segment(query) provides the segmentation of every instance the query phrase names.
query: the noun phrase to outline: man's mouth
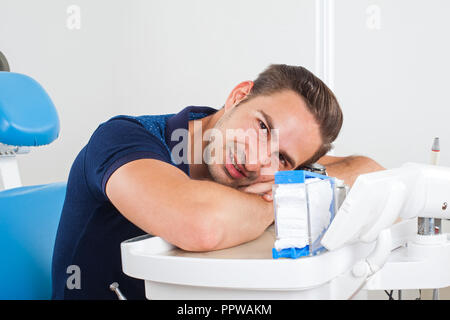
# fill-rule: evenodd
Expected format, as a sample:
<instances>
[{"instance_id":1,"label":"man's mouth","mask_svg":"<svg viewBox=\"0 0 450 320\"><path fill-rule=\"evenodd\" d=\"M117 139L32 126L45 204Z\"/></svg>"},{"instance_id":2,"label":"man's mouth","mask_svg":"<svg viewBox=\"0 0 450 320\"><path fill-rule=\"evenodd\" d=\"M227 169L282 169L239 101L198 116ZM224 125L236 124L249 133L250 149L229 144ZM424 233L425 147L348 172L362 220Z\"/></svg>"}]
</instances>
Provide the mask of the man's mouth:
<instances>
[{"instance_id":1,"label":"man's mouth","mask_svg":"<svg viewBox=\"0 0 450 320\"><path fill-rule=\"evenodd\" d=\"M228 172L229 175L234 179L238 179L242 178L247 177L246 171L242 165L237 163L236 157L235 154L231 154L231 150L227 155L227 160L225 164L225 167Z\"/></svg>"}]
</instances>

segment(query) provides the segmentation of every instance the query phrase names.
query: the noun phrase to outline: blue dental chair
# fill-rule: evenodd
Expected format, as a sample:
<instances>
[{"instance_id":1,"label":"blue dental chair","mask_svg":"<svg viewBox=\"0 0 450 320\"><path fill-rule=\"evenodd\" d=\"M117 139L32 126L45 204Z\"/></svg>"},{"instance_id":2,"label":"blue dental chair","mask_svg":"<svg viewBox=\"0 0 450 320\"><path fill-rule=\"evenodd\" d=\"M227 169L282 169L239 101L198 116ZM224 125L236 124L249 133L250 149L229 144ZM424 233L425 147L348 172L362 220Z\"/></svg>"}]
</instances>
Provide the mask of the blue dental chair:
<instances>
[{"instance_id":1,"label":"blue dental chair","mask_svg":"<svg viewBox=\"0 0 450 320\"><path fill-rule=\"evenodd\" d=\"M0 176L3 180L4 191L0 189L0 299L18 299L22 300L35 299L51 299L51 264L55 237L65 196L66 182L20 187L20 177L17 171L16 154L27 152L29 147L49 144L58 137L60 127L58 115L51 100L43 88L33 79L22 74L0 71Z\"/></svg>"}]
</instances>

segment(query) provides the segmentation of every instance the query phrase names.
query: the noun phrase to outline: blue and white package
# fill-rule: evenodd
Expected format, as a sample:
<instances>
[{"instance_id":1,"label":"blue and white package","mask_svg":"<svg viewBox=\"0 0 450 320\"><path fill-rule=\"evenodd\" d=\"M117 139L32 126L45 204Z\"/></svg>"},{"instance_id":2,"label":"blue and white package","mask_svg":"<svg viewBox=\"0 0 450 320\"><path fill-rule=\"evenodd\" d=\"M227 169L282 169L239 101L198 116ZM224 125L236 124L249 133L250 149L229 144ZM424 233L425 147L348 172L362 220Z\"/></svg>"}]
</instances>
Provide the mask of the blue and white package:
<instances>
[{"instance_id":1,"label":"blue and white package","mask_svg":"<svg viewBox=\"0 0 450 320\"><path fill-rule=\"evenodd\" d=\"M273 259L282 258L297 258L315 255L326 250L320 243L321 238L328 228L335 215L335 182L334 178L307 171L299 170L293 171L280 171L275 174L275 183L273 187L273 200L275 215L275 221L276 239L272 253Z\"/></svg>"}]
</instances>

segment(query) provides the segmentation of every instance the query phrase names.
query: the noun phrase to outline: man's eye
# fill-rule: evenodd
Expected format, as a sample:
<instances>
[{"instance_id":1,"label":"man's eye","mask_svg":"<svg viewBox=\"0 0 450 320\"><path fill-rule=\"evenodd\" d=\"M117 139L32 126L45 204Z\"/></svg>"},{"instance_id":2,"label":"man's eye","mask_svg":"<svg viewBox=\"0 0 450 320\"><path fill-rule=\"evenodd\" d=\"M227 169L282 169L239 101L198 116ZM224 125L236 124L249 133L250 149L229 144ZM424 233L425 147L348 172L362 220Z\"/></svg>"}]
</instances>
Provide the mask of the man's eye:
<instances>
[{"instance_id":1,"label":"man's eye","mask_svg":"<svg viewBox=\"0 0 450 320\"><path fill-rule=\"evenodd\" d=\"M286 166L287 162L285 158L282 154L279 154L279 159L280 163L284 166Z\"/></svg>"},{"instance_id":2,"label":"man's eye","mask_svg":"<svg viewBox=\"0 0 450 320\"><path fill-rule=\"evenodd\" d=\"M259 125L262 130L268 130L268 129L264 122L260 120L259 121Z\"/></svg>"}]
</instances>

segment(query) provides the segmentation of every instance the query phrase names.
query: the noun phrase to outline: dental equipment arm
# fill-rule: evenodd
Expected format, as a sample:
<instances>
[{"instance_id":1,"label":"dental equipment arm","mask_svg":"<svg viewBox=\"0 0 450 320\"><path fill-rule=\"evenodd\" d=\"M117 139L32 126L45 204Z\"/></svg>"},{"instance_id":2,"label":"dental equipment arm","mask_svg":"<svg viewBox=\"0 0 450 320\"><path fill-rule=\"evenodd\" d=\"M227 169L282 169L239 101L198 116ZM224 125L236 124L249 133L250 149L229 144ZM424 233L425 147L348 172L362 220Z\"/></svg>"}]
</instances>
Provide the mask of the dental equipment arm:
<instances>
[{"instance_id":1,"label":"dental equipment arm","mask_svg":"<svg viewBox=\"0 0 450 320\"><path fill-rule=\"evenodd\" d=\"M439 166L409 163L398 168L360 175L357 179L324 236L321 242L328 250L334 250L357 241L372 242L378 237L381 231L391 226L399 217L406 219L417 217L424 217L450 219L450 208L446 208L450 202L450 168Z\"/></svg>"}]
</instances>

